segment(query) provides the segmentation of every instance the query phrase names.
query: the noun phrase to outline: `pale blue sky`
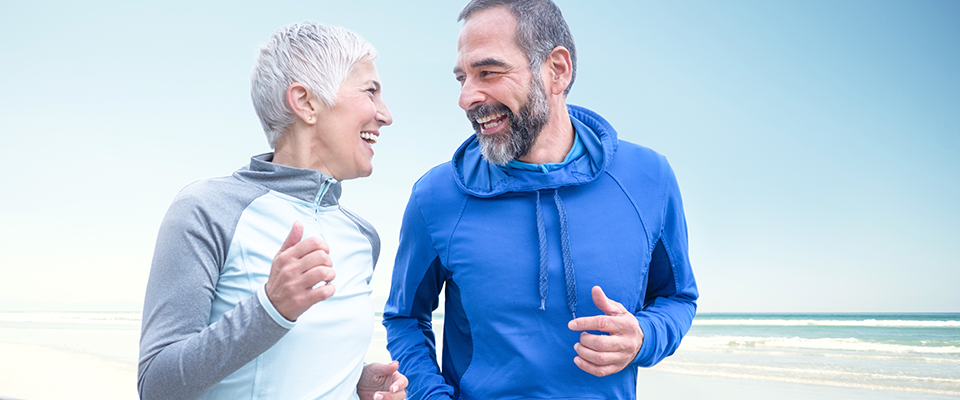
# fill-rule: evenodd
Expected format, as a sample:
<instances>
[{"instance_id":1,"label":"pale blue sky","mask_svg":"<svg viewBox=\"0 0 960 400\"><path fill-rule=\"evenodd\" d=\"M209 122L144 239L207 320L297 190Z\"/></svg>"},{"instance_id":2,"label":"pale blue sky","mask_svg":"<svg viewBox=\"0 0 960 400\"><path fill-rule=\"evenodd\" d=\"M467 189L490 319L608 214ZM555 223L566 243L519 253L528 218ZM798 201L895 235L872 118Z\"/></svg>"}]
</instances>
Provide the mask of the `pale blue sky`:
<instances>
[{"instance_id":1,"label":"pale blue sky","mask_svg":"<svg viewBox=\"0 0 960 400\"><path fill-rule=\"evenodd\" d=\"M573 31L579 51L578 77L568 101L599 111L618 129L621 138L648 146L667 156L678 176L689 223L691 257L701 290L701 312L960 311L960 75L960 2L952 1L610 1L588 2L558 1ZM346 182L344 202L378 226L385 247L374 283L375 298L386 296L402 211L412 184L426 169L445 161L472 130L457 105L458 86L452 74L462 1L387 2L338 0L269 3L173 1L151 3L39 1L6 3L0 16L0 165L6 173L0 193L0 307L54 302L124 302L128 306L141 302L157 228L175 192L194 180L229 174L255 154L269 150L249 100L249 73L257 47L282 25L309 20L344 26L362 35L380 51L378 67L395 123L382 130L373 177Z\"/></svg>"}]
</instances>

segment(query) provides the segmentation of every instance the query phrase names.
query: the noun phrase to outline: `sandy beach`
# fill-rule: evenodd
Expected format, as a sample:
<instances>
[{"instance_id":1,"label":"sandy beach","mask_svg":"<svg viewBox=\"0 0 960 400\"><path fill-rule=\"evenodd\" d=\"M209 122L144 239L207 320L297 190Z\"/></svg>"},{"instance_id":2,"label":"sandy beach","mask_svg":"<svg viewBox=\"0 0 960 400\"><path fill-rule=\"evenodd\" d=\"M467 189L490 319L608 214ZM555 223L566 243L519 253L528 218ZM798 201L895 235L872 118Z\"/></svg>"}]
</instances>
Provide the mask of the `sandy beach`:
<instances>
[{"instance_id":1,"label":"sandy beach","mask_svg":"<svg viewBox=\"0 0 960 400\"><path fill-rule=\"evenodd\" d=\"M0 343L0 395L0 400L88 399L109 400L137 399L136 384L136 365L108 360L98 357L34 345ZM957 400L958 396L837 387L797 383L691 375L661 371L656 368L640 370L638 382L638 399L725 399L758 400L763 399L798 400L803 399L836 400ZM386 352L382 347L371 349L367 361L381 361Z\"/></svg>"},{"instance_id":2,"label":"sandy beach","mask_svg":"<svg viewBox=\"0 0 960 400\"><path fill-rule=\"evenodd\" d=\"M787 400L958 400L960 396L854 388L766 380L744 379L682 374L662 371L655 367L640 371L638 379L638 399L670 399L697 400L701 399L720 400L766 400L770 399ZM663 366L670 362L664 361Z\"/></svg>"},{"instance_id":3,"label":"sandy beach","mask_svg":"<svg viewBox=\"0 0 960 400\"><path fill-rule=\"evenodd\" d=\"M137 399L136 382L136 365L108 360L99 357L60 350L36 345L0 343L0 399L36 400L91 399L116 400Z\"/></svg>"},{"instance_id":4,"label":"sandy beach","mask_svg":"<svg viewBox=\"0 0 960 400\"><path fill-rule=\"evenodd\" d=\"M704 315L678 352L655 367L639 370L637 399L696 400L700 399L739 400L797 400L806 399L829 400L960 400L960 381L952 374L958 364L953 346L940 347L946 354L904 353L907 363L891 365L884 380L843 380L842 374L873 377L879 374L861 369L864 364L883 364L898 356L894 353L879 354L847 350L831 353L823 348L804 353L802 348L785 349L774 347L768 357L764 347L783 341L751 339L757 343L733 346L727 343L717 348L715 333L703 329L732 329L718 324L730 318ZM136 381L139 328L139 313L33 313L9 312L0 314L0 377L0 400L86 399L113 400L137 399ZM956 334L954 316L933 321L915 321L869 322L868 325L906 325L927 337L954 340ZM386 349L386 332L378 319L374 326L374 334L365 362L389 362L390 356ZM787 344L814 345L821 346L826 342L793 340ZM936 385L910 386L910 381L939 381ZM434 328L442 336L443 320L435 317ZM792 364L811 361L819 364L804 367ZM811 373L813 368L832 371L826 374ZM947 325L945 328L922 328L931 324ZM780 325L791 325L793 320L777 320ZM801 319L804 329L810 329L808 319ZM742 327L757 323L752 319L742 323ZM909 373L920 368L929 368L921 373ZM838 344L849 347L848 338ZM879 329L869 326L861 329Z\"/></svg>"}]
</instances>

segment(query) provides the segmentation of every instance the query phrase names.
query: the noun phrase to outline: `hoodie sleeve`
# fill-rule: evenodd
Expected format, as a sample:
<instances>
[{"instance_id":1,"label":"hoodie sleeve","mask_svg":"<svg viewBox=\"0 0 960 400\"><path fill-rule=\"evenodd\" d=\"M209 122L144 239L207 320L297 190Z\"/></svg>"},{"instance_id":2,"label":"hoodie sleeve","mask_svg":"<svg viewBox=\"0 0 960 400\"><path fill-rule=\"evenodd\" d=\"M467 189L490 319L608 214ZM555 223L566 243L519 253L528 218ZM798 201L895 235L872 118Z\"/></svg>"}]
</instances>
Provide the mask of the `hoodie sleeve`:
<instances>
[{"instance_id":1,"label":"hoodie sleeve","mask_svg":"<svg viewBox=\"0 0 960 400\"><path fill-rule=\"evenodd\" d=\"M400 235L400 240L393 272L391 290L384 312L384 325L387 331L387 347L393 359L400 362L400 371L409 379L408 399L453 399L455 389L446 382L440 371L436 353L435 338L432 328L432 312L438 307L440 291L445 279L445 269L442 265L414 193L411 196L404 214Z\"/></svg>"},{"instance_id":2,"label":"hoodie sleeve","mask_svg":"<svg viewBox=\"0 0 960 400\"><path fill-rule=\"evenodd\" d=\"M240 212L244 206L229 196L207 196L195 186L184 190L172 204L160 227L145 296L140 345L140 353L137 384L141 399L197 399L212 386L272 346L289 331L293 324L287 320L279 321L273 315L280 317L261 291L243 300L232 310L226 313L215 323L209 324L213 299L221 268Z\"/></svg>"},{"instance_id":3,"label":"hoodie sleeve","mask_svg":"<svg viewBox=\"0 0 960 400\"><path fill-rule=\"evenodd\" d=\"M634 364L641 367L649 367L655 365L666 357L672 355L679 346L682 338L690 328L696 311L696 303L698 292L688 255L688 245L686 224L678 185L675 176L666 159L660 156L660 175L663 190L662 215L658 239L653 247L643 305L636 315L644 335L643 342Z\"/></svg>"}]
</instances>

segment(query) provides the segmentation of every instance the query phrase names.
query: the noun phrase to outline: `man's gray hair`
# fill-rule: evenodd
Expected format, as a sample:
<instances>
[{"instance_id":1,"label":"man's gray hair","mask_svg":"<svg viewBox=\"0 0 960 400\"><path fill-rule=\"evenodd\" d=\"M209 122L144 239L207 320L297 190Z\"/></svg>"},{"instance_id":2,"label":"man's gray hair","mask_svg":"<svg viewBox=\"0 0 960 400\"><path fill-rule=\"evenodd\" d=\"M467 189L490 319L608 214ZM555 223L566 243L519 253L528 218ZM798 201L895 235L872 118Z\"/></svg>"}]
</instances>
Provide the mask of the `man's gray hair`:
<instances>
[{"instance_id":1,"label":"man's gray hair","mask_svg":"<svg viewBox=\"0 0 960 400\"><path fill-rule=\"evenodd\" d=\"M270 147L274 148L277 141L296 118L286 99L287 87L296 82L301 83L315 95L326 106L331 107L335 104L341 86L352 71L357 62L365 59L372 60L377 56L376 50L367 42L355 33L344 28L311 22L304 22L283 27L275 32L268 43L261 46L251 74L251 95L256 113L259 117Z\"/></svg>"},{"instance_id":2,"label":"man's gray hair","mask_svg":"<svg viewBox=\"0 0 960 400\"><path fill-rule=\"evenodd\" d=\"M569 51L572 64L572 73L570 81L563 94L568 95L576 76L576 68L577 60L574 40L569 28L559 8L550 0L472 0L464 8L458 17L458 21L465 20L476 11L498 7L505 7L513 13L517 20L516 41L517 46L525 53L529 61L530 70L536 75L551 52L558 46L563 46Z\"/></svg>"}]
</instances>

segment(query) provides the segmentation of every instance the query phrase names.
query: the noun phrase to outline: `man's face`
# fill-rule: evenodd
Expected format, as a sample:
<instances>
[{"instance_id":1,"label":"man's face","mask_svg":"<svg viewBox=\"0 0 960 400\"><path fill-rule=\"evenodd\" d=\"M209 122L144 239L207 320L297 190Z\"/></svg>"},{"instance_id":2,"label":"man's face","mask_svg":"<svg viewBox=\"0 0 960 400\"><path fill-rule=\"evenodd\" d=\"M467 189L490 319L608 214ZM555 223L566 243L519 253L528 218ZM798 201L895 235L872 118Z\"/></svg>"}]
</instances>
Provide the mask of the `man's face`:
<instances>
[{"instance_id":1,"label":"man's face","mask_svg":"<svg viewBox=\"0 0 960 400\"><path fill-rule=\"evenodd\" d=\"M459 102L475 129L483 156L491 163L503 165L526 154L549 119L549 108L544 88L539 74L531 74L526 56L515 44L516 19L507 9L499 7L476 12L465 21L458 43L458 54L454 72L462 87Z\"/></svg>"}]
</instances>

